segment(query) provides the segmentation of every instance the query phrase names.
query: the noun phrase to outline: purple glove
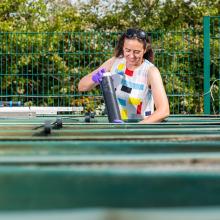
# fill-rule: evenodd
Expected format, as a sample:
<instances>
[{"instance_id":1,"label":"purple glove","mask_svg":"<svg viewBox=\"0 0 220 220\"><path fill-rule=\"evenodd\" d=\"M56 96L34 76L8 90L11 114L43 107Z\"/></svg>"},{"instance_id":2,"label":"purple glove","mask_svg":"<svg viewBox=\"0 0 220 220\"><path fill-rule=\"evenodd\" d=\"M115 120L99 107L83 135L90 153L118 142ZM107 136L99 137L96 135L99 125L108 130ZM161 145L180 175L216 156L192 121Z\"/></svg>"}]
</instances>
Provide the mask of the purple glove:
<instances>
[{"instance_id":1,"label":"purple glove","mask_svg":"<svg viewBox=\"0 0 220 220\"><path fill-rule=\"evenodd\" d=\"M98 83L99 84L102 80L103 74L105 73L105 69L103 69L105 68L101 69L92 75L92 78L93 82Z\"/></svg>"},{"instance_id":2,"label":"purple glove","mask_svg":"<svg viewBox=\"0 0 220 220\"><path fill-rule=\"evenodd\" d=\"M115 119L114 122L115 123L125 123L123 121L119 119Z\"/></svg>"}]
</instances>

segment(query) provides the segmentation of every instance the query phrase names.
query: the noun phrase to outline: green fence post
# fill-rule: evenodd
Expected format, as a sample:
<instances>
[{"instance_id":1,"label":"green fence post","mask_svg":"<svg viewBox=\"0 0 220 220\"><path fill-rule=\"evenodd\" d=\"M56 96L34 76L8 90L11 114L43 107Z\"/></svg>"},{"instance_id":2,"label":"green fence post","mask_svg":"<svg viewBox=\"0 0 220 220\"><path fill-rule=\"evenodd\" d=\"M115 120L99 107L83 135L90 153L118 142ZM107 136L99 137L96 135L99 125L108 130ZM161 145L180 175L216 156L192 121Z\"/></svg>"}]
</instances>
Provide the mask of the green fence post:
<instances>
[{"instance_id":1,"label":"green fence post","mask_svg":"<svg viewBox=\"0 0 220 220\"><path fill-rule=\"evenodd\" d=\"M205 16L203 19L203 24L204 42L204 80L204 114L210 114L210 76L210 16Z\"/></svg>"}]
</instances>

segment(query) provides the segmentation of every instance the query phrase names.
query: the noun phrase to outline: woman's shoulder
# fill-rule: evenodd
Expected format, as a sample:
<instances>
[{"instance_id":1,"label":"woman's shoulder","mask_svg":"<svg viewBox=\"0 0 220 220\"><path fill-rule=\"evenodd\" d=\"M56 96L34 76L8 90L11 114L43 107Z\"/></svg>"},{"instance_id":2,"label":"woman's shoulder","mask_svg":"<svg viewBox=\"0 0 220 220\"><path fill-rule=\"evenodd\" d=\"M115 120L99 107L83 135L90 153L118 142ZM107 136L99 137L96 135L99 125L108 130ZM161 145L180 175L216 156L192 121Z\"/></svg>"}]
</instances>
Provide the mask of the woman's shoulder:
<instances>
[{"instance_id":1,"label":"woman's shoulder","mask_svg":"<svg viewBox=\"0 0 220 220\"><path fill-rule=\"evenodd\" d=\"M161 76L159 75L161 75L159 70L156 66L152 65L154 66L150 66L148 70L148 73L147 74L149 78L154 78L157 77L155 78L159 77Z\"/></svg>"},{"instance_id":2,"label":"woman's shoulder","mask_svg":"<svg viewBox=\"0 0 220 220\"><path fill-rule=\"evenodd\" d=\"M115 57L112 57L110 58L103 63L101 67L105 69L106 71L110 71L110 70L113 65L115 61Z\"/></svg>"},{"instance_id":3,"label":"woman's shoulder","mask_svg":"<svg viewBox=\"0 0 220 220\"><path fill-rule=\"evenodd\" d=\"M151 67L156 65L153 64L153 63L146 59L144 59L144 64Z\"/></svg>"},{"instance_id":4,"label":"woman's shoulder","mask_svg":"<svg viewBox=\"0 0 220 220\"><path fill-rule=\"evenodd\" d=\"M125 64L125 59L122 57L113 57L109 59L105 62L105 66L106 65L111 68L114 67L118 66L120 64Z\"/></svg>"},{"instance_id":5,"label":"woman's shoulder","mask_svg":"<svg viewBox=\"0 0 220 220\"><path fill-rule=\"evenodd\" d=\"M160 74L159 69L151 62L147 60L144 61L145 66L144 70L145 68L145 73L146 73L148 77L152 77L151 76L156 74Z\"/></svg>"},{"instance_id":6,"label":"woman's shoulder","mask_svg":"<svg viewBox=\"0 0 220 220\"><path fill-rule=\"evenodd\" d=\"M121 59L122 58L112 57L110 58L103 63L100 67L100 68L104 68L106 71L110 71L114 65L115 66L118 62L119 63Z\"/></svg>"}]
</instances>

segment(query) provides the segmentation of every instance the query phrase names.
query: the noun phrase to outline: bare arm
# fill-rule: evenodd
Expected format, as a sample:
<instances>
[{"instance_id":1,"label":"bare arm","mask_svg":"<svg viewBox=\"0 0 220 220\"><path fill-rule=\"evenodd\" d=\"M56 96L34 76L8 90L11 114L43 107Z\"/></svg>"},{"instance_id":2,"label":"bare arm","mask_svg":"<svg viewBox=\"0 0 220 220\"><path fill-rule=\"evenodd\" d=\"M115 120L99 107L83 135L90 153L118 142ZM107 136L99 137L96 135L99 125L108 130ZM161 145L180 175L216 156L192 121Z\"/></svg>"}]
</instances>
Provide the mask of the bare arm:
<instances>
[{"instance_id":1,"label":"bare arm","mask_svg":"<svg viewBox=\"0 0 220 220\"><path fill-rule=\"evenodd\" d=\"M97 72L97 71L102 69L104 68L106 72L110 71L112 66L115 59L115 57L113 57L111 58L105 62L98 68L92 72L85 76L81 79L78 85L78 89L80 92L85 91L89 91L94 88L94 87L98 85L97 84L93 82L92 77L93 74Z\"/></svg>"},{"instance_id":2,"label":"bare arm","mask_svg":"<svg viewBox=\"0 0 220 220\"><path fill-rule=\"evenodd\" d=\"M147 117L139 123L150 123L159 122L163 120L164 118L168 117L170 113L168 100L167 97L163 84L159 70L155 67L151 67L149 70L148 77L148 85L150 85L152 92L155 105L156 109L153 113L153 114Z\"/></svg>"}]
</instances>

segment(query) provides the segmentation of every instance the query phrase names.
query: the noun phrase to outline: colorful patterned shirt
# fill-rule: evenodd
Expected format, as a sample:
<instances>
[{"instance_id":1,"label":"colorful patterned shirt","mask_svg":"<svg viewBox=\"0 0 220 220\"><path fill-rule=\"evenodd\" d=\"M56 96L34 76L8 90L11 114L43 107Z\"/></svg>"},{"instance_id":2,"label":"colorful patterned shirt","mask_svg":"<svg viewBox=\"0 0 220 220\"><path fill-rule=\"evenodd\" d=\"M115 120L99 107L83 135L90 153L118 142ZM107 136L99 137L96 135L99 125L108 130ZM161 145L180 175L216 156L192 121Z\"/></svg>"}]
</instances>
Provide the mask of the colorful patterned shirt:
<instances>
[{"instance_id":1,"label":"colorful patterned shirt","mask_svg":"<svg viewBox=\"0 0 220 220\"><path fill-rule=\"evenodd\" d=\"M116 58L115 62L114 62L110 72L111 72L116 93L116 95L121 115L123 120L132 119L142 119L147 116L151 115L154 110L154 103L151 90L148 86L147 82L148 72L149 67L154 66L152 63L146 60L138 67L133 71L126 68L126 62L125 58Z\"/></svg>"}]
</instances>

